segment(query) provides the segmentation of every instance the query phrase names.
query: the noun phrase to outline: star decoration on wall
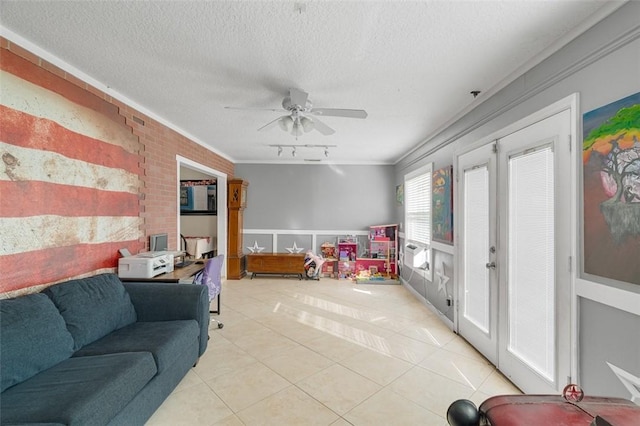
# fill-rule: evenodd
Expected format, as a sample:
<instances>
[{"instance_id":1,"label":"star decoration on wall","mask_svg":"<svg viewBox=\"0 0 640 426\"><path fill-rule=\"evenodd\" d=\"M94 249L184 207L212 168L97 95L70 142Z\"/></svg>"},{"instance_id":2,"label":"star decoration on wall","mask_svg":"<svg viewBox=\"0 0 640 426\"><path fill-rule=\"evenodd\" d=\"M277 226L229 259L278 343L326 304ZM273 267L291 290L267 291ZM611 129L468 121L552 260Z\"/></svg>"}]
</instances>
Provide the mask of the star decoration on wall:
<instances>
[{"instance_id":1,"label":"star decoration on wall","mask_svg":"<svg viewBox=\"0 0 640 426\"><path fill-rule=\"evenodd\" d=\"M286 248L287 251L289 251L289 253L299 253L305 249L303 248L298 248L295 241L294 242L293 247L290 248Z\"/></svg>"},{"instance_id":2,"label":"star decoration on wall","mask_svg":"<svg viewBox=\"0 0 640 426\"><path fill-rule=\"evenodd\" d=\"M450 277L446 276L445 273L445 267L444 262L442 262L440 270L436 271L436 275L438 278L438 292L442 291L446 293L446 284L450 279Z\"/></svg>"},{"instance_id":3,"label":"star decoration on wall","mask_svg":"<svg viewBox=\"0 0 640 426\"><path fill-rule=\"evenodd\" d=\"M264 249L264 247L259 247L257 241L254 241L254 243L253 247L248 247L246 248L252 252L250 253L259 253L263 251Z\"/></svg>"},{"instance_id":4,"label":"star decoration on wall","mask_svg":"<svg viewBox=\"0 0 640 426\"><path fill-rule=\"evenodd\" d=\"M633 375L622 369L607 362L608 365L612 370L617 377L627 389L631 395L631 401L636 404L640 404L640 378Z\"/></svg>"}]
</instances>

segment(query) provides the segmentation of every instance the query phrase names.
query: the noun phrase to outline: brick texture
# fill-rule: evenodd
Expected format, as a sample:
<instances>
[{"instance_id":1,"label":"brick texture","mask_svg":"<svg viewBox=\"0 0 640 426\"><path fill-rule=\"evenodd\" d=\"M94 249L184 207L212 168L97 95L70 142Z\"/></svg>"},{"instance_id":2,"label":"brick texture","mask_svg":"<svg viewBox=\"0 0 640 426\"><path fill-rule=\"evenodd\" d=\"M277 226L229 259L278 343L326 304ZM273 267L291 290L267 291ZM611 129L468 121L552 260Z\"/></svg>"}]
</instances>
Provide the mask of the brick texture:
<instances>
[{"instance_id":1,"label":"brick texture","mask_svg":"<svg viewBox=\"0 0 640 426\"><path fill-rule=\"evenodd\" d=\"M176 154L210 168L226 173L230 179L234 174L234 164L197 143L189 139L129 106L44 60L12 42L0 37L0 48L5 49L31 62L87 92L91 93L117 107L119 114L139 140L140 175L141 185L139 215L142 219L142 243L147 247L149 234L169 231L169 247L179 247L177 236L170 231L175 229L178 220L177 213L177 173ZM138 120L133 120L134 115ZM140 119L145 124L140 124Z\"/></svg>"}]
</instances>

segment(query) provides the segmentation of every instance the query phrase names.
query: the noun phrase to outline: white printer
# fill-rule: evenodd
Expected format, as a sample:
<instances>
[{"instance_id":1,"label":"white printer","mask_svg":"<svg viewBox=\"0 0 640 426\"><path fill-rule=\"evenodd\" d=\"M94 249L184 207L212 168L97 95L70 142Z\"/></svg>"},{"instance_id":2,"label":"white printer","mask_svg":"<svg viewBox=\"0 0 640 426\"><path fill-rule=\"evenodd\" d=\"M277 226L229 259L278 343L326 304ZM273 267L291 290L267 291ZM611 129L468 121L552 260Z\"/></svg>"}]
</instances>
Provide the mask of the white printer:
<instances>
[{"instance_id":1,"label":"white printer","mask_svg":"<svg viewBox=\"0 0 640 426\"><path fill-rule=\"evenodd\" d=\"M152 278L163 273L172 272L174 268L174 255L166 252L147 252L136 255L119 258L118 269L118 276L121 278Z\"/></svg>"}]
</instances>

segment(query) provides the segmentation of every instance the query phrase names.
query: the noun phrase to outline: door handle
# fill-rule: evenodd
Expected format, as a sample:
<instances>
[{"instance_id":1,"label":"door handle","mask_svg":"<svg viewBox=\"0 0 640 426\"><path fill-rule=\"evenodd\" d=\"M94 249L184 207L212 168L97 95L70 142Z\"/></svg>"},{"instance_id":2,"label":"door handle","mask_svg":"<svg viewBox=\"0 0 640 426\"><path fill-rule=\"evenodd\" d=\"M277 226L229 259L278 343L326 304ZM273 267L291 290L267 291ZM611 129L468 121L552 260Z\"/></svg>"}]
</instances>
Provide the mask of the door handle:
<instances>
[{"instance_id":1,"label":"door handle","mask_svg":"<svg viewBox=\"0 0 640 426\"><path fill-rule=\"evenodd\" d=\"M496 267L496 263L494 262L489 262L491 263L486 263L486 265L485 265L487 269L495 269Z\"/></svg>"}]
</instances>

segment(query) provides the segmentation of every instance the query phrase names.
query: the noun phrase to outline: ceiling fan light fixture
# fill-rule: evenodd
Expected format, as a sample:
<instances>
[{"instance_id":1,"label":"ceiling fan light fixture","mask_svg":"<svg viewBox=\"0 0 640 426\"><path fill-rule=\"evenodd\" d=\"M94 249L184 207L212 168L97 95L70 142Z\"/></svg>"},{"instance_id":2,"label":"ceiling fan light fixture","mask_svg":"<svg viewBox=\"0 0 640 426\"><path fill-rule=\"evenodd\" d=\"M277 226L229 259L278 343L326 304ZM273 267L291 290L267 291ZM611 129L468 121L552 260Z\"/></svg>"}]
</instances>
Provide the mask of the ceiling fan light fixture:
<instances>
[{"instance_id":1,"label":"ceiling fan light fixture","mask_svg":"<svg viewBox=\"0 0 640 426\"><path fill-rule=\"evenodd\" d=\"M293 125L292 132L291 130L292 135L296 136L297 137L302 135L303 133L303 129L302 125L298 122L294 122Z\"/></svg>"},{"instance_id":2,"label":"ceiling fan light fixture","mask_svg":"<svg viewBox=\"0 0 640 426\"><path fill-rule=\"evenodd\" d=\"M301 119L300 117L300 123L305 133L307 133L314 129L314 122L310 119L306 117L302 117Z\"/></svg>"},{"instance_id":3,"label":"ceiling fan light fixture","mask_svg":"<svg viewBox=\"0 0 640 426\"><path fill-rule=\"evenodd\" d=\"M289 116L284 116L278 120L278 123L281 129L286 132L290 132L292 130L293 126L293 119Z\"/></svg>"}]
</instances>

